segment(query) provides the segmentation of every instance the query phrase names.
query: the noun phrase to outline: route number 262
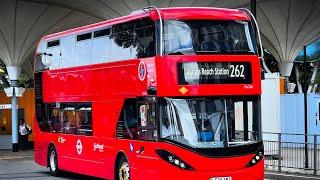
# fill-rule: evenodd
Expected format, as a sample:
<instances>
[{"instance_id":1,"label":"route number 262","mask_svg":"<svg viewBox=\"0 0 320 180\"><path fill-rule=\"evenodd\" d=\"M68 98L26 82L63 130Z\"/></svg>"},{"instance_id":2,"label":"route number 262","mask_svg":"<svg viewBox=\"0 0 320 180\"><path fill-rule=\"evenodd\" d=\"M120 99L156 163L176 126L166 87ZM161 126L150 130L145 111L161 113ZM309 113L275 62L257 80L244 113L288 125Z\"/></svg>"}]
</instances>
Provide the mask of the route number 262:
<instances>
[{"instance_id":1,"label":"route number 262","mask_svg":"<svg viewBox=\"0 0 320 180\"><path fill-rule=\"evenodd\" d=\"M231 71L230 77L236 77L236 78L240 77L244 78L245 76L244 77L244 72L245 68L244 65L230 65L229 67Z\"/></svg>"}]
</instances>

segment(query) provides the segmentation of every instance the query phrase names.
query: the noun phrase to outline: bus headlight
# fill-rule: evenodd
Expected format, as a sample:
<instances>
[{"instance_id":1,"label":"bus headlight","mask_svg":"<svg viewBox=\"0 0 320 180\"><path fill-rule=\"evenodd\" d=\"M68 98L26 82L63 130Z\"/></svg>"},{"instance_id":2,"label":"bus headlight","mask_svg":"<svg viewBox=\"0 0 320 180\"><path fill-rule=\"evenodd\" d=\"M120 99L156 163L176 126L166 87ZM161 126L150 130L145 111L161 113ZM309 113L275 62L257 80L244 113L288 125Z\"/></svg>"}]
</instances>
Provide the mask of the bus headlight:
<instances>
[{"instance_id":1,"label":"bus headlight","mask_svg":"<svg viewBox=\"0 0 320 180\"><path fill-rule=\"evenodd\" d=\"M189 165L181 159L175 155L165 150L159 149L157 149L156 152L161 158L172 165L184 170L194 170L194 168Z\"/></svg>"},{"instance_id":2,"label":"bus headlight","mask_svg":"<svg viewBox=\"0 0 320 180\"><path fill-rule=\"evenodd\" d=\"M253 166L262 160L264 155L263 152L264 151L260 151L257 153L256 154L250 161L247 165L247 167L249 167Z\"/></svg>"}]
</instances>

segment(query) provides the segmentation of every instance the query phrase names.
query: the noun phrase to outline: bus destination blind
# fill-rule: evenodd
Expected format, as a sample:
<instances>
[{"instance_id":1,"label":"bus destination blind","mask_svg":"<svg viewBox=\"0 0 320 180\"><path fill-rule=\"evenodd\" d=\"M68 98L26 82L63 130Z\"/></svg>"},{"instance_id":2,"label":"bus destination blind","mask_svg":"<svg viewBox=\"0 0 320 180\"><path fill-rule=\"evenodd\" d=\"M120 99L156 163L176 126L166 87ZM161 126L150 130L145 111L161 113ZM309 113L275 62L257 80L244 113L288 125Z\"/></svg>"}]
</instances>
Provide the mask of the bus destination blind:
<instances>
[{"instance_id":1,"label":"bus destination blind","mask_svg":"<svg viewBox=\"0 0 320 180\"><path fill-rule=\"evenodd\" d=\"M180 85L197 84L250 84L252 81L251 64L248 62L182 62L178 64L178 82Z\"/></svg>"}]
</instances>

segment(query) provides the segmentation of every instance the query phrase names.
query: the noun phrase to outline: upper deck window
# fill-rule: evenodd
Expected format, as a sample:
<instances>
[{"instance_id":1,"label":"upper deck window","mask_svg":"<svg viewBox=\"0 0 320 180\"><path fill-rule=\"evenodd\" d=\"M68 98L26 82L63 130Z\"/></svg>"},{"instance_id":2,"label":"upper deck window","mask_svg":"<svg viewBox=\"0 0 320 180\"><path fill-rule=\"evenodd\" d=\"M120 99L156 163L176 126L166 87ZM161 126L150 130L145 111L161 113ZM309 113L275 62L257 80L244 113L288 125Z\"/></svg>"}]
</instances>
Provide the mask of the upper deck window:
<instances>
[{"instance_id":1,"label":"upper deck window","mask_svg":"<svg viewBox=\"0 0 320 180\"><path fill-rule=\"evenodd\" d=\"M248 22L244 21L236 21L208 20L186 20L182 21L174 20L165 20L164 23L164 48L165 54L179 55L184 54L252 54L256 53L255 44L251 36L252 36L250 31Z\"/></svg>"},{"instance_id":2,"label":"upper deck window","mask_svg":"<svg viewBox=\"0 0 320 180\"><path fill-rule=\"evenodd\" d=\"M88 40L86 39L91 39L92 35L91 33L86 33L84 34L78 35L77 37L77 41Z\"/></svg>"},{"instance_id":3,"label":"upper deck window","mask_svg":"<svg viewBox=\"0 0 320 180\"><path fill-rule=\"evenodd\" d=\"M97 31L94 32L94 38L104 36L110 35L111 31L110 32L110 28L106 28L108 29L104 29Z\"/></svg>"},{"instance_id":4,"label":"upper deck window","mask_svg":"<svg viewBox=\"0 0 320 180\"><path fill-rule=\"evenodd\" d=\"M92 63L91 59L92 45L92 41L91 36L92 38L92 34L91 32L89 33L82 34L77 36L76 48L75 57L75 66L79 66L91 64Z\"/></svg>"},{"instance_id":5,"label":"upper deck window","mask_svg":"<svg viewBox=\"0 0 320 180\"><path fill-rule=\"evenodd\" d=\"M74 35L70 35L72 36L69 36L61 38L61 48L62 60L61 67L72 67L74 66L75 58L75 43L76 39Z\"/></svg>"},{"instance_id":6,"label":"upper deck window","mask_svg":"<svg viewBox=\"0 0 320 180\"><path fill-rule=\"evenodd\" d=\"M47 43L47 47L49 47L47 48L60 45L60 40L53 40L55 41L51 41Z\"/></svg>"},{"instance_id":7,"label":"upper deck window","mask_svg":"<svg viewBox=\"0 0 320 180\"><path fill-rule=\"evenodd\" d=\"M110 36L111 40L111 60L122 60L138 58L151 57L155 55L155 23L151 19L147 18L143 18L138 20L121 24L116 25L112 27L112 35Z\"/></svg>"},{"instance_id":8,"label":"upper deck window","mask_svg":"<svg viewBox=\"0 0 320 180\"><path fill-rule=\"evenodd\" d=\"M143 18L136 20L114 25L111 27L107 27L91 32L87 32L82 34L65 36L60 39L41 43L37 51L37 62L35 66L36 71L50 70L54 69L63 68L74 67L99 63L103 63L113 61L120 61L138 58L142 58L155 56L156 49L155 40L155 22L148 18Z\"/></svg>"},{"instance_id":9,"label":"upper deck window","mask_svg":"<svg viewBox=\"0 0 320 180\"><path fill-rule=\"evenodd\" d=\"M155 23L151 20L148 18L147 18L140 20L136 21L135 26L135 32L134 30L135 36L136 47L134 49L133 54L134 52L134 57L141 58L146 57L150 57L155 56L156 52L155 37Z\"/></svg>"},{"instance_id":10,"label":"upper deck window","mask_svg":"<svg viewBox=\"0 0 320 180\"><path fill-rule=\"evenodd\" d=\"M110 59L110 36L111 32L110 28L105 29L99 30L94 32L94 36L92 44L92 63L99 63L108 62Z\"/></svg>"},{"instance_id":11,"label":"upper deck window","mask_svg":"<svg viewBox=\"0 0 320 180\"><path fill-rule=\"evenodd\" d=\"M62 59L61 54L60 40L58 40L56 41L48 42L48 46L46 52L47 56L46 57L47 60L50 65L49 64L49 69L56 69L61 67L61 63Z\"/></svg>"}]
</instances>

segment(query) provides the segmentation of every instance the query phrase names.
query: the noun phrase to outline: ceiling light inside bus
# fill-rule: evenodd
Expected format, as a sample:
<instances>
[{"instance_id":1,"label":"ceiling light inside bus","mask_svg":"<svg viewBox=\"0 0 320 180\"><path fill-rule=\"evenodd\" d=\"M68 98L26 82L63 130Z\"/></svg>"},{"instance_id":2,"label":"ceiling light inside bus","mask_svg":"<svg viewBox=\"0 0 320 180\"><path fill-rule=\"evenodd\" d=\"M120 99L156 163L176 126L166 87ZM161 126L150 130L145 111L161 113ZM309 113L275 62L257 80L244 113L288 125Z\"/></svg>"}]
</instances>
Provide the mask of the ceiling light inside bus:
<instances>
[{"instance_id":1,"label":"ceiling light inside bus","mask_svg":"<svg viewBox=\"0 0 320 180\"><path fill-rule=\"evenodd\" d=\"M185 162L175 155L165 150L159 149L157 149L156 152L161 158L172 165L184 170L194 170L194 168L193 168Z\"/></svg>"}]
</instances>

